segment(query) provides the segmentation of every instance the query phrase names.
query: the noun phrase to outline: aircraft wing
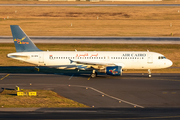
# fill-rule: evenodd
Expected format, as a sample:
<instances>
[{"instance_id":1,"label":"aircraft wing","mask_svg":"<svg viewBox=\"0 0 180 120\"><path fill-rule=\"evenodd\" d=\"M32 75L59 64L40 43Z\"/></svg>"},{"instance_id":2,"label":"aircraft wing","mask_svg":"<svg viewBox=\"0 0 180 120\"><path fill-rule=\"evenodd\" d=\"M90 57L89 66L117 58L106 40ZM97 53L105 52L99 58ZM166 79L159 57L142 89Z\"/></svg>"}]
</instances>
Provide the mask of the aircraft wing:
<instances>
[{"instance_id":1,"label":"aircraft wing","mask_svg":"<svg viewBox=\"0 0 180 120\"><path fill-rule=\"evenodd\" d=\"M70 60L71 63L73 63L73 62L77 64L90 65L98 65L103 66L101 65L106 66L114 66L116 64L112 63L106 63L102 62L104 63L96 62L92 62L82 61Z\"/></svg>"},{"instance_id":2,"label":"aircraft wing","mask_svg":"<svg viewBox=\"0 0 180 120\"><path fill-rule=\"evenodd\" d=\"M96 62L82 61L70 60L71 63L74 63L84 65L90 67L88 68L92 67L96 69L104 68L108 66L122 66L123 68L124 64L123 63L119 63L105 62Z\"/></svg>"},{"instance_id":3,"label":"aircraft wing","mask_svg":"<svg viewBox=\"0 0 180 120\"><path fill-rule=\"evenodd\" d=\"M55 66L49 66L50 68L63 69L74 69L87 70L91 70L95 69L98 70L102 69L101 70L106 68L108 66L121 66L123 69L124 65L123 63L119 63L105 62L95 62L85 61L73 60L69 59L71 64L73 65L69 66L65 65Z\"/></svg>"}]
</instances>

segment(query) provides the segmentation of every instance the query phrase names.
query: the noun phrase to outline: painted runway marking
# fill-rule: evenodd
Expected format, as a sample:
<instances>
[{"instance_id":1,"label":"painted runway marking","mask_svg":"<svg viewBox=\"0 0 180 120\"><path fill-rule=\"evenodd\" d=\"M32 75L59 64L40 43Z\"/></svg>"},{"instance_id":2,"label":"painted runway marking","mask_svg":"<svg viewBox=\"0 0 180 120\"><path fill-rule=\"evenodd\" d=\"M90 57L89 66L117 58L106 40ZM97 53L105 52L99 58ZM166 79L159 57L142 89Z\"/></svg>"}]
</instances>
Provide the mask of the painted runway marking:
<instances>
[{"instance_id":1,"label":"painted runway marking","mask_svg":"<svg viewBox=\"0 0 180 120\"><path fill-rule=\"evenodd\" d=\"M11 74L8 74L2 78L0 79L2 80L9 76Z\"/></svg>"},{"instance_id":2,"label":"painted runway marking","mask_svg":"<svg viewBox=\"0 0 180 120\"><path fill-rule=\"evenodd\" d=\"M92 87L84 86L76 85L72 85L70 86L79 87L88 88L93 90L99 93L111 98L125 103L131 105L142 108L144 108L144 107L130 102L117 98L113 96L107 94Z\"/></svg>"},{"instance_id":3,"label":"painted runway marking","mask_svg":"<svg viewBox=\"0 0 180 120\"><path fill-rule=\"evenodd\" d=\"M69 78L70 81L71 79L74 75L74 74Z\"/></svg>"},{"instance_id":4,"label":"painted runway marking","mask_svg":"<svg viewBox=\"0 0 180 120\"><path fill-rule=\"evenodd\" d=\"M89 77L88 79L89 81L91 77Z\"/></svg>"}]
</instances>

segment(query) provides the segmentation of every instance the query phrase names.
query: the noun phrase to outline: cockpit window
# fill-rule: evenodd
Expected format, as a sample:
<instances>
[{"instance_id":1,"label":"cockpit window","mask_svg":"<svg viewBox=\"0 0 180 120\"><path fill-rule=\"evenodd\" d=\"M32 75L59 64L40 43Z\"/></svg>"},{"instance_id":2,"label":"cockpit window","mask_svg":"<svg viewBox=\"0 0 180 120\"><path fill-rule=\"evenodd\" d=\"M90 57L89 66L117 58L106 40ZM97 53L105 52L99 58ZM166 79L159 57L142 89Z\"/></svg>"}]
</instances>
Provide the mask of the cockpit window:
<instances>
[{"instance_id":1,"label":"cockpit window","mask_svg":"<svg viewBox=\"0 0 180 120\"><path fill-rule=\"evenodd\" d=\"M159 56L158 59L165 59L167 58L163 56Z\"/></svg>"}]
</instances>

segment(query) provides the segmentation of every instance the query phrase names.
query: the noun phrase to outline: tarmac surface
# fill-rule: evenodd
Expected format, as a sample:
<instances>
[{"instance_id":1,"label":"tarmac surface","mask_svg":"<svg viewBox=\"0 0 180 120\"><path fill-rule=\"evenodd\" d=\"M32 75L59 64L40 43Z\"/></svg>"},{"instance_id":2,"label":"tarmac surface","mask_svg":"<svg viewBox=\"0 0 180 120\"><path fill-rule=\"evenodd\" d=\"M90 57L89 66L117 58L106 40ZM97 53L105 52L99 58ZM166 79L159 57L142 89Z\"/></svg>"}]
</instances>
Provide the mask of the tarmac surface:
<instances>
[{"instance_id":1,"label":"tarmac surface","mask_svg":"<svg viewBox=\"0 0 180 120\"><path fill-rule=\"evenodd\" d=\"M98 77L89 79L89 74L49 74L16 74L12 73L0 81L0 87L5 88L14 89L17 84L21 89L37 89L52 90L56 92L60 95L91 107L86 109L82 108L71 109L59 109L61 108L53 109L43 109L39 108L32 110L28 110L32 112L31 115L26 108L23 113L22 110L17 110L1 108L0 111L0 118L8 118L7 116L8 114L15 118L21 118L34 115L35 118L45 118L46 115L52 116L53 115L52 119L60 118L69 119L73 119L69 115L73 116L77 119L81 119L118 118L126 118L130 119L133 118L140 119L138 118L146 119L147 116L149 120L150 119L180 119L180 74L152 74L152 78L148 78L148 74L127 74L123 74L123 76L117 76L99 75ZM8 74L5 73L0 73L1 79ZM65 113L63 114L57 114L59 113ZM43 114L48 113L45 115Z\"/></svg>"},{"instance_id":2,"label":"tarmac surface","mask_svg":"<svg viewBox=\"0 0 180 120\"><path fill-rule=\"evenodd\" d=\"M180 114L179 116L180 110L179 108L143 108L145 109L137 108L91 108L45 108L40 108L35 111L15 112L13 111L9 112L1 111L0 114L0 119L5 120L9 119L18 120L22 120L20 119L27 120L25 119L32 120L36 120L36 119L40 120L64 119L83 119L87 120L91 119L106 120L114 120L112 119L119 120L144 120L179 120L180 118Z\"/></svg>"},{"instance_id":3,"label":"tarmac surface","mask_svg":"<svg viewBox=\"0 0 180 120\"><path fill-rule=\"evenodd\" d=\"M72 37L66 36L34 36L30 36L30 37L34 43L87 43L85 44L89 43L94 44L92 43L101 44L101 43L108 44L142 44L180 44L180 37L119 37L111 36L113 37L93 36L70 36ZM12 36L0 36L0 43L13 43L13 39Z\"/></svg>"}]
</instances>

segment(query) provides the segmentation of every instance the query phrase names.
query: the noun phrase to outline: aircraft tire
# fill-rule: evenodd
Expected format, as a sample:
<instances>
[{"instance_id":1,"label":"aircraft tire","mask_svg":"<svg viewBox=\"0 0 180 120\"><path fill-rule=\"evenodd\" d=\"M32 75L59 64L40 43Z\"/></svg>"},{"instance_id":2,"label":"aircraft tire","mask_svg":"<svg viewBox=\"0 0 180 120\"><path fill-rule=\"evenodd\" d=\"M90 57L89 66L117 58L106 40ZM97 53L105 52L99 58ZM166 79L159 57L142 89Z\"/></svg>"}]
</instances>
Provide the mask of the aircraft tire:
<instances>
[{"instance_id":1,"label":"aircraft tire","mask_svg":"<svg viewBox=\"0 0 180 120\"><path fill-rule=\"evenodd\" d=\"M92 73L91 76L93 78L95 78L97 75L97 73Z\"/></svg>"}]
</instances>

